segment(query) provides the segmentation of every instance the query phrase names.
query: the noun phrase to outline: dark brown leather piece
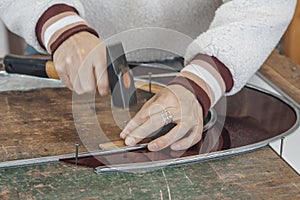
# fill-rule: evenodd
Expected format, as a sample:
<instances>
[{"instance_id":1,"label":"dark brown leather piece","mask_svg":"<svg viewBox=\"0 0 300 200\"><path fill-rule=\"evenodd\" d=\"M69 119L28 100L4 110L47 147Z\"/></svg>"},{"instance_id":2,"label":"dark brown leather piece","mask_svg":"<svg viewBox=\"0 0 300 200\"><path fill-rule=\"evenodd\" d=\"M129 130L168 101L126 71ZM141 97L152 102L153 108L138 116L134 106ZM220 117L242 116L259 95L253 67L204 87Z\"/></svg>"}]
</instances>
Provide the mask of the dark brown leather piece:
<instances>
[{"instance_id":1,"label":"dark brown leather piece","mask_svg":"<svg viewBox=\"0 0 300 200\"><path fill-rule=\"evenodd\" d=\"M218 114L218 119L219 119L213 128L204 133L203 138L198 144L184 152L176 152L168 149L158 152L149 152L148 149L105 156L80 158L77 164L94 168L95 167L109 164L109 165L144 162L171 159L175 157L183 157L202 154L204 153L215 152L249 145L275 137L290 129L296 123L296 115L292 108L277 98L254 89L248 88L246 87L239 93L232 97L228 97L226 102L227 108L226 117L222 114L224 100L218 104L215 108ZM75 159L62 160L69 163L75 163ZM222 120L225 117L225 123L222 127Z\"/></svg>"}]
</instances>

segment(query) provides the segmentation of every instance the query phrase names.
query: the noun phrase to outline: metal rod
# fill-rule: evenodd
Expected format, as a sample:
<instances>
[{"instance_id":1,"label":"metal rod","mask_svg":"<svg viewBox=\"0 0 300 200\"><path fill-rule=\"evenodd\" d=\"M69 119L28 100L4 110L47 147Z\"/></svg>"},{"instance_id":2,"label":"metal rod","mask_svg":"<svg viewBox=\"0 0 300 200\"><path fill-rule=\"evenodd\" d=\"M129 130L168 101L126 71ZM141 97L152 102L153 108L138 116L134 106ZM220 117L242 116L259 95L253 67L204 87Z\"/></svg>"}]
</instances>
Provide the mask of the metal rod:
<instances>
[{"instance_id":1,"label":"metal rod","mask_svg":"<svg viewBox=\"0 0 300 200\"><path fill-rule=\"evenodd\" d=\"M20 160L9 161L1 162L0 165L0 169L15 168L19 167L23 167L39 165L51 163L59 162L60 159L73 157L75 155L71 154L67 154L69 155L53 156L51 156L39 158L26 159Z\"/></svg>"},{"instance_id":2,"label":"metal rod","mask_svg":"<svg viewBox=\"0 0 300 200\"><path fill-rule=\"evenodd\" d=\"M60 159L70 159L74 158L74 154L67 154L63 155L55 156L50 156L38 158L27 159L10 161L0 162L0 169L14 168L19 167L33 166L51 163L54 163L59 162ZM131 146L127 146L119 148L108 150L92 151L94 152L78 154L78 159L83 158L89 156L96 156L109 155L118 153L122 153L130 151L138 150L142 149L147 148L148 143L142 143L144 144L139 144L135 146L129 147Z\"/></svg>"}]
</instances>

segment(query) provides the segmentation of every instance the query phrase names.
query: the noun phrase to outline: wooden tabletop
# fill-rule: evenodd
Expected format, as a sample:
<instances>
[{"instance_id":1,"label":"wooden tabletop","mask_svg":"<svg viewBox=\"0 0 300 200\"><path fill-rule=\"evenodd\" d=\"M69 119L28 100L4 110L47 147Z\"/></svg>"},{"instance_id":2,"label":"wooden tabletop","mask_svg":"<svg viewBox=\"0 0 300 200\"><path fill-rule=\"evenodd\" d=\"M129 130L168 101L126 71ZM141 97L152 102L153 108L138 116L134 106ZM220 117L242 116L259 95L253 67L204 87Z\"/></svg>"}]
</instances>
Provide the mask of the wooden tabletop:
<instances>
[{"instance_id":1,"label":"wooden tabletop","mask_svg":"<svg viewBox=\"0 0 300 200\"><path fill-rule=\"evenodd\" d=\"M105 175L97 175L90 169L62 164L50 164L41 166L21 168L5 170L0 170L0 198L3 199L294 199L300 199L300 177L280 158L269 148L254 152L220 160L203 163L197 163L179 167L166 168L162 170L136 173L117 173Z\"/></svg>"},{"instance_id":2,"label":"wooden tabletop","mask_svg":"<svg viewBox=\"0 0 300 200\"><path fill-rule=\"evenodd\" d=\"M104 175L96 175L91 169L59 163L30 167L0 170L0 199L295 199L300 198L300 176L275 153L268 147L254 152L233 157L202 163L196 163L185 166L168 168L154 171L135 173L119 173ZM34 154L38 155L38 151L34 149L35 144L41 146L42 144L36 143L29 146L26 152L33 149L32 154L22 154L22 149L18 148L33 139L25 129L17 130L13 127L7 127L3 133L4 123L18 119L18 112L9 106L20 107L17 103L3 96L2 103L8 101L1 109L6 109L7 113L14 114L13 119L6 116L0 116L1 132L3 139L9 140L10 146L4 146L2 141L0 145L0 153L2 161L17 158L29 157ZM299 81L296 81L299 68L286 58L274 52L260 71L299 102ZM42 156L54 154L49 151L57 140L62 146L61 153L68 153L69 149L68 145L73 144L77 141L78 137L63 134L64 130L75 131L68 118L69 113L65 113L64 119L59 126L52 121L47 121L46 125L53 128L44 130L45 133L56 131L56 138L44 138L44 141L50 141L40 151ZM52 109L51 117L60 116L59 112L65 112L69 109L71 104L67 104L63 110L57 108L57 105L62 103L70 96L64 96L63 88L57 93L63 95L58 98L54 98L52 93L46 90L39 91L44 98L37 101L49 101L47 107L39 108L40 112L35 119L19 120L18 123L24 127L37 130L41 120L51 113L46 110ZM19 97L26 99L27 105L34 105L35 100L28 95ZM8 131L13 131L9 134L14 134L14 138L8 137ZM27 139L21 140L22 133L26 135ZM25 111L20 108L26 115L31 111ZM36 137L43 138L43 134ZM103 123L107 125L105 118Z\"/></svg>"},{"instance_id":3,"label":"wooden tabletop","mask_svg":"<svg viewBox=\"0 0 300 200\"><path fill-rule=\"evenodd\" d=\"M295 64L292 60L284 56L279 54L277 50L275 50L270 56L263 66L261 68L259 71L262 74L273 83L292 98L294 100L299 104L300 104L300 66Z\"/></svg>"}]
</instances>

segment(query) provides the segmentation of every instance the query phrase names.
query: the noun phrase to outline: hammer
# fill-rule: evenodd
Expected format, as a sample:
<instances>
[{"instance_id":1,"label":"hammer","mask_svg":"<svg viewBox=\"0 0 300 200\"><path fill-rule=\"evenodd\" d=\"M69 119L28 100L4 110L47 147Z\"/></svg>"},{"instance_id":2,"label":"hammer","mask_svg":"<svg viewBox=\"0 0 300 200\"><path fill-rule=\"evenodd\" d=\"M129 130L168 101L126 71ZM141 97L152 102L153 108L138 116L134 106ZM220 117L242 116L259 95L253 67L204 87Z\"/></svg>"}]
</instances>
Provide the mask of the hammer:
<instances>
[{"instance_id":1,"label":"hammer","mask_svg":"<svg viewBox=\"0 0 300 200\"><path fill-rule=\"evenodd\" d=\"M134 84L134 80L132 72L129 67L123 47L122 43L117 43L107 47L107 70L109 78L109 82L111 91L113 105L117 107L125 109L126 108L137 103L136 89ZM43 78L60 79L54 65L50 57L44 57L38 56L34 57L24 56L8 55L4 57L2 62L4 66L5 71L10 74L18 74L34 76Z\"/></svg>"}]
</instances>

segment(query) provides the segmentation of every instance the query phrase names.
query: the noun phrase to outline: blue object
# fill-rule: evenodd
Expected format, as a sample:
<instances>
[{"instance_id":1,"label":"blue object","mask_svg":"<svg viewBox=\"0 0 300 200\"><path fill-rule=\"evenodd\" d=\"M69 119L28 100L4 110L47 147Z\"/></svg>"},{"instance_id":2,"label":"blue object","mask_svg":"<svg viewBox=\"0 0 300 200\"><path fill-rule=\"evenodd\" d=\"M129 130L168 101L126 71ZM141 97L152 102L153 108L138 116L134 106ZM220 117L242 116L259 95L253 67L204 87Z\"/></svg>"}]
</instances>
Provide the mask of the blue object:
<instances>
[{"instance_id":1,"label":"blue object","mask_svg":"<svg viewBox=\"0 0 300 200\"><path fill-rule=\"evenodd\" d=\"M32 46L28 45L27 46L24 52L24 55L34 55L41 54L41 53L34 49Z\"/></svg>"}]
</instances>

